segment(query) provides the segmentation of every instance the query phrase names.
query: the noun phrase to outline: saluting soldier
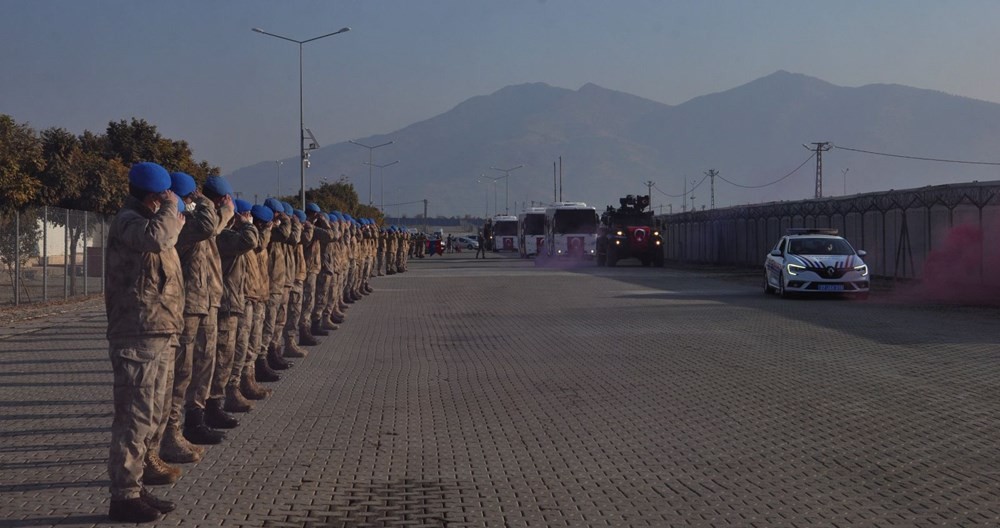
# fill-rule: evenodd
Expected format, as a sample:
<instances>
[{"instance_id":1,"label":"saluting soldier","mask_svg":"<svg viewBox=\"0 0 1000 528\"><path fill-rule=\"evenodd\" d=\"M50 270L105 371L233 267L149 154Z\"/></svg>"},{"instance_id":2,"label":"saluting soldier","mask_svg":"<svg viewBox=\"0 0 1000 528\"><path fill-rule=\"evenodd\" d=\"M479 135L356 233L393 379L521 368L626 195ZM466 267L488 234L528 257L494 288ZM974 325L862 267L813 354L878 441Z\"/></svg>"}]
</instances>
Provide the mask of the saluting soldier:
<instances>
[{"instance_id":1,"label":"saluting soldier","mask_svg":"<svg viewBox=\"0 0 1000 528\"><path fill-rule=\"evenodd\" d=\"M246 308L247 268L252 257L250 253L259 244L259 234L252 222L250 210L253 205L243 200L235 200L236 213L227 227L216 237L221 259L224 283L224 290L219 313L219 332L217 361L210 392L210 399L225 398L223 409L227 412L249 412L254 406L240 393L240 384L246 353L245 347L237 357L238 324Z\"/></svg>"},{"instance_id":2,"label":"saluting soldier","mask_svg":"<svg viewBox=\"0 0 1000 528\"><path fill-rule=\"evenodd\" d=\"M129 171L129 194L122 209L110 223L107 241L107 264L105 274L105 299L108 327L109 354L114 374L114 409L108 465L111 498L109 516L114 522L153 522L175 508L171 502L156 498L143 486L144 468L148 452L160 449L150 441L166 415L168 369L173 368L174 350L183 327L184 292L183 277L175 245L185 220L178 213L178 200L170 190L170 174L159 164L145 162L134 165Z\"/></svg>"}]
</instances>

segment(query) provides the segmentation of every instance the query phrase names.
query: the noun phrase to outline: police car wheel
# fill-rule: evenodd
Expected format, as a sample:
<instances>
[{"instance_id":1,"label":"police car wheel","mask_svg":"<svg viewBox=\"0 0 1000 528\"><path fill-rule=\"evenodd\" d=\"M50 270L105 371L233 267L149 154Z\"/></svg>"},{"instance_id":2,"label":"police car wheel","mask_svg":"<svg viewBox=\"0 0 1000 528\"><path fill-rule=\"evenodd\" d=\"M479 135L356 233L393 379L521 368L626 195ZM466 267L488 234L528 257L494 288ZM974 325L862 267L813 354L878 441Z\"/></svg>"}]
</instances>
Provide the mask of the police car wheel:
<instances>
[{"instance_id":1,"label":"police car wheel","mask_svg":"<svg viewBox=\"0 0 1000 528\"><path fill-rule=\"evenodd\" d=\"M764 278L764 285L763 290L765 295L769 295L773 293L774 292L774 288L770 286L768 279L767 273L765 271Z\"/></svg>"}]
</instances>

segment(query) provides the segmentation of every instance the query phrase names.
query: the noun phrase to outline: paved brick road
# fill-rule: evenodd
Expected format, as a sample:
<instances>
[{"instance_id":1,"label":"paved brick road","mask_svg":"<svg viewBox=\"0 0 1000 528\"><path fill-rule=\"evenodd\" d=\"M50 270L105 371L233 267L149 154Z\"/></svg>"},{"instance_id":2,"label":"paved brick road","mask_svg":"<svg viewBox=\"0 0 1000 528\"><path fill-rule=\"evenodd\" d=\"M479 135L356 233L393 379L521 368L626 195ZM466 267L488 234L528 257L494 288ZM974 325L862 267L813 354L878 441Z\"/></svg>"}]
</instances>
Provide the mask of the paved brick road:
<instances>
[{"instance_id":1,"label":"paved brick road","mask_svg":"<svg viewBox=\"0 0 1000 528\"><path fill-rule=\"evenodd\" d=\"M722 280L715 274L636 268L538 269L519 259L470 260L464 254L413 262L410 273L377 279L375 293L350 309L347 323L277 383L275 396L250 413L225 444L214 447L174 485L157 491L180 505L160 525L285 527L438 526L1000 526L1000 368L998 310L933 308L878 301L784 300L762 296L756 280ZM103 525L107 506L105 463L112 406L102 304L92 302L56 315L0 328L0 526Z\"/></svg>"}]
</instances>

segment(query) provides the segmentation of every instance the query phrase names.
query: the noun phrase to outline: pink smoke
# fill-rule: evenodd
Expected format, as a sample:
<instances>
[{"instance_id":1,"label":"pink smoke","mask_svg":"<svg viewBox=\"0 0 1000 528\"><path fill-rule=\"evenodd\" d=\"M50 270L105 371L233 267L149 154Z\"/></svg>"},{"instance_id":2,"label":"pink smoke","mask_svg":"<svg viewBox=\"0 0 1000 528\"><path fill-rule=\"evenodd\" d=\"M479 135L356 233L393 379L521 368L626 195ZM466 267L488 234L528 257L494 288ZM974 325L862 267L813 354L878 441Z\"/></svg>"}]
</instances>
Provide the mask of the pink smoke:
<instances>
[{"instance_id":1,"label":"pink smoke","mask_svg":"<svg viewBox=\"0 0 1000 528\"><path fill-rule=\"evenodd\" d=\"M966 224L954 227L947 234L942 246L930 252L925 263L919 287L913 293L919 298L931 302L1000 305L1000 250L994 237L988 237L984 242L984 233L980 227Z\"/></svg>"}]
</instances>

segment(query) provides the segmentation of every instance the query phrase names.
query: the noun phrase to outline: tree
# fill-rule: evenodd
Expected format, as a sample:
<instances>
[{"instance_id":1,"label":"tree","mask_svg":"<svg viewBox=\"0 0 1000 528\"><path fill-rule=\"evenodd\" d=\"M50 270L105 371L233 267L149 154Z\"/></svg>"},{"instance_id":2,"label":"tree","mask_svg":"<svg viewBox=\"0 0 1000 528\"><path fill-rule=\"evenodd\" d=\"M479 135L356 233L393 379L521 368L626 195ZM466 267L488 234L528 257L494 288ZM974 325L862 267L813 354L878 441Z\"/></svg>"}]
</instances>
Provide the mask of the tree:
<instances>
[{"instance_id":1,"label":"tree","mask_svg":"<svg viewBox=\"0 0 1000 528\"><path fill-rule=\"evenodd\" d=\"M40 142L35 133L27 124L17 124L10 115L0 114L0 209L16 210L35 200L41 188L37 175L45 166Z\"/></svg>"},{"instance_id":2,"label":"tree","mask_svg":"<svg viewBox=\"0 0 1000 528\"><path fill-rule=\"evenodd\" d=\"M325 211L340 211L356 217L372 218L378 220L382 219L382 213L377 208L361 204L357 193L352 184L344 178L342 178L335 183L323 182L318 189L306 189L306 201L315 203Z\"/></svg>"}]
</instances>

